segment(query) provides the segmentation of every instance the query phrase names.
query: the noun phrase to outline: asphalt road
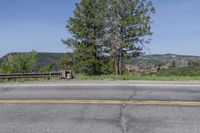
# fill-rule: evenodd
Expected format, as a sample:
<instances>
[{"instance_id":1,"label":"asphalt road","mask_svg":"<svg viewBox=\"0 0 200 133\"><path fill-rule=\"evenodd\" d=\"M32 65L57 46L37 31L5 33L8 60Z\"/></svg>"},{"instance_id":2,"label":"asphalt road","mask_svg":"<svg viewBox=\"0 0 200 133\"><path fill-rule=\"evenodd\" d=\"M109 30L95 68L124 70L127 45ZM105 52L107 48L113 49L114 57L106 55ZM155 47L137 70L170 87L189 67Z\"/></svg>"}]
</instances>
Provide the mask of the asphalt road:
<instances>
[{"instance_id":1,"label":"asphalt road","mask_svg":"<svg viewBox=\"0 0 200 133\"><path fill-rule=\"evenodd\" d=\"M166 82L158 83L142 83L138 84L130 82L109 82L91 83L93 84L87 83L47 83L42 84L38 83L18 84L0 84L0 133L200 133L200 84L182 83L171 83ZM130 104L122 101L134 101ZM72 103L73 99L77 102ZM92 101L96 101L98 103L93 103ZM166 104L162 104L164 100ZM174 101L171 105L170 101ZM143 101L138 103L137 101ZM193 103L198 103L197 105Z\"/></svg>"}]
</instances>

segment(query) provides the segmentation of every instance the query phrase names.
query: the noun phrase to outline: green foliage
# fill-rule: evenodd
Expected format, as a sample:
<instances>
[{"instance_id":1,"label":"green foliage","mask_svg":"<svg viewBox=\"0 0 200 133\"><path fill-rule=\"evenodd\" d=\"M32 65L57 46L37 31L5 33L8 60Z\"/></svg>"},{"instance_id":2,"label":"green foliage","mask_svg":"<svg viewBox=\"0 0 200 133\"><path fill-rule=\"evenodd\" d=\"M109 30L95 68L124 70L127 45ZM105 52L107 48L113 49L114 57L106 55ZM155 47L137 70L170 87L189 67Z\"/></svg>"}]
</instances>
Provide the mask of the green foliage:
<instances>
[{"instance_id":1,"label":"green foliage","mask_svg":"<svg viewBox=\"0 0 200 133\"><path fill-rule=\"evenodd\" d=\"M39 69L39 72L51 72L53 69L54 65L50 63L50 64L47 65Z\"/></svg>"},{"instance_id":2,"label":"green foliage","mask_svg":"<svg viewBox=\"0 0 200 133\"><path fill-rule=\"evenodd\" d=\"M67 66L64 65L65 63L60 63L66 67L71 67L73 66L76 72L91 75L98 75L106 73L112 73L116 72L118 75L122 67L123 60L126 58L135 56L139 54L143 47L135 45L138 44L142 45L149 42L148 36L152 34L150 25L151 23L151 14L154 13L154 9L150 0L141 0L137 1L133 0L124 0L120 1L116 0L81 0L80 4L76 4L76 8L74 12L74 16L68 20L67 30L72 34L73 38L68 39L63 41L67 46L73 50L73 58L69 59L64 59L62 61L66 60Z\"/></svg>"},{"instance_id":3,"label":"green foliage","mask_svg":"<svg viewBox=\"0 0 200 133\"><path fill-rule=\"evenodd\" d=\"M101 62L96 63L98 64L92 64L97 62L93 60L90 56L85 56L81 58L80 57L77 57L78 51L73 52L75 53L68 54L64 56L60 59L59 66L60 64L60 69L65 70L71 70L76 73L80 73L90 75L94 75L95 72L96 76L98 73L105 74L110 74L112 73L112 69L111 64L107 63L109 62L108 58L106 58L102 56ZM101 66L100 68L96 67L96 69L91 67L97 66L97 65Z\"/></svg>"},{"instance_id":4,"label":"green foliage","mask_svg":"<svg viewBox=\"0 0 200 133\"><path fill-rule=\"evenodd\" d=\"M199 67L200 66L200 62L199 61L189 60L188 62L188 66L191 67Z\"/></svg>"},{"instance_id":5,"label":"green foliage","mask_svg":"<svg viewBox=\"0 0 200 133\"><path fill-rule=\"evenodd\" d=\"M38 52L37 54L37 58L36 65L34 67L34 71L36 72L43 71L45 70L41 70L45 68L46 68L51 65L52 66L54 67L50 70L52 71L58 71L63 68L60 67L60 59L64 57L64 56L68 56L71 57L71 54L69 53L50 53ZM22 53L9 53L4 56L0 58L0 69L2 69L1 64L5 64L11 57L15 57L17 55L26 55L31 53L26 53L20 52ZM1 70L0 70L1 73L3 71Z\"/></svg>"},{"instance_id":6,"label":"green foliage","mask_svg":"<svg viewBox=\"0 0 200 133\"><path fill-rule=\"evenodd\" d=\"M172 65L167 69L163 69L158 71L157 73L153 73L154 75L159 76L200 76L200 62L197 60L190 60L192 59L188 60L188 65L183 67L178 66L176 65L176 61L174 60L172 61ZM192 58L191 55L190 58Z\"/></svg>"},{"instance_id":7,"label":"green foliage","mask_svg":"<svg viewBox=\"0 0 200 133\"><path fill-rule=\"evenodd\" d=\"M73 66L75 72L79 73L83 73L89 75L97 75L102 74L104 68L105 70L105 64L109 64L103 59L107 57L102 53L102 44L100 43L103 38L104 20L104 16L105 1L103 0L83 0L78 4L76 4L76 9L74 12L74 17L69 19L68 23L67 28L72 34L74 38L63 41L66 45L73 49L73 55L71 59L68 58L66 63L67 63L69 67Z\"/></svg>"},{"instance_id":8,"label":"green foliage","mask_svg":"<svg viewBox=\"0 0 200 133\"><path fill-rule=\"evenodd\" d=\"M110 49L110 53L115 69L115 73L119 75L122 71L122 66L121 66L125 57L133 57L142 50L143 47L139 46L149 42L151 40L147 38L152 34L150 25L151 23L151 16L155 11L155 10L152 5L152 2L148 0L121 0L123 1L115 0L107 0L107 7L106 11L107 15L106 22L107 27L106 27L105 31L107 39L107 49ZM140 45L135 45L138 44Z\"/></svg>"},{"instance_id":9,"label":"green foliage","mask_svg":"<svg viewBox=\"0 0 200 133\"><path fill-rule=\"evenodd\" d=\"M176 61L172 61L172 67L176 67Z\"/></svg>"},{"instance_id":10,"label":"green foliage","mask_svg":"<svg viewBox=\"0 0 200 133\"><path fill-rule=\"evenodd\" d=\"M1 65L1 72L4 73L24 73L31 72L35 71L35 67L37 60L37 52L35 51L30 52L32 53L16 54L14 56L10 56L7 60L8 61L4 61Z\"/></svg>"},{"instance_id":11,"label":"green foliage","mask_svg":"<svg viewBox=\"0 0 200 133\"><path fill-rule=\"evenodd\" d=\"M74 62L73 54L71 53L67 53L69 54L65 54L59 61L59 65L61 70L71 70L75 72L79 71L78 68L74 67L77 65L74 65L73 61Z\"/></svg>"},{"instance_id":12,"label":"green foliage","mask_svg":"<svg viewBox=\"0 0 200 133\"><path fill-rule=\"evenodd\" d=\"M170 67L169 69L165 69L161 70L153 75L160 76L200 76L200 67L196 67L192 66L194 67L188 66L190 67L181 67L183 68L175 67Z\"/></svg>"},{"instance_id":13,"label":"green foliage","mask_svg":"<svg viewBox=\"0 0 200 133\"><path fill-rule=\"evenodd\" d=\"M39 52L38 54L38 58L37 62L36 69L39 70L43 68L49 66L47 65L52 64L53 66L52 71L58 71L60 68L59 62L60 60L63 56L69 54L67 53L43 53Z\"/></svg>"}]
</instances>

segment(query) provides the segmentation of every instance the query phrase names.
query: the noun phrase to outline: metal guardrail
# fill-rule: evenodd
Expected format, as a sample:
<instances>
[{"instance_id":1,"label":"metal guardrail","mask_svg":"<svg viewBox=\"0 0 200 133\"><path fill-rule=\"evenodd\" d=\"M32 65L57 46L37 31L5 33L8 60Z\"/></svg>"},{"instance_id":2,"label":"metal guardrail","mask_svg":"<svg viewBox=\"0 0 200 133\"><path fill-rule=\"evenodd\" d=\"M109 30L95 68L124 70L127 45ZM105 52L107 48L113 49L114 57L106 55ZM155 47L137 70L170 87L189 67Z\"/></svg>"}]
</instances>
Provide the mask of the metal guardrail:
<instances>
[{"instance_id":1,"label":"metal guardrail","mask_svg":"<svg viewBox=\"0 0 200 133\"><path fill-rule=\"evenodd\" d=\"M0 79L6 79L21 78L46 78L44 77L48 78L55 77L59 77L65 79L73 79L74 75L73 77L73 74L71 70L66 70L57 72L39 73L15 73L1 74L0 72Z\"/></svg>"}]
</instances>

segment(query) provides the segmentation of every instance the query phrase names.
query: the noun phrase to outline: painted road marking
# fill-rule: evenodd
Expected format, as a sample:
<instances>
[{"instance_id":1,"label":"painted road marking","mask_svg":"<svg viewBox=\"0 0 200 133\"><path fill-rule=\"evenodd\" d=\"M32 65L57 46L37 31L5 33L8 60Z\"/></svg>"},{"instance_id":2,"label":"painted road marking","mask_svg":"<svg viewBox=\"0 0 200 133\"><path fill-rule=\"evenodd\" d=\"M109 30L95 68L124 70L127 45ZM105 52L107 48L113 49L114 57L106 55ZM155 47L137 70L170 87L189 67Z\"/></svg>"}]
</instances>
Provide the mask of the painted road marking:
<instances>
[{"instance_id":1,"label":"painted road marking","mask_svg":"<svg viewBox=\"0 0 200 133\"><path fill-rule=\"evenodd\" d=\"M200 87L200 84L133 84L127 83L124 83L120 84L24 84L12 85L0 84L0 87L58 87L73 86L79 86L77 87L84 86L128 86L143 87Z\"/></svg>"},{"instance_id":2,"label":"painted road marking","mask_svg":"<svg viewBox=\"0 0 200 133\"><path fill-rule=\"evenodd\" d=\"M200 106L200 102L184 101L142 101L132 100L128 101L120 100L0 100L0 104L101 104L118 105L124 104L133 105L172 105L189 106Z\"/></svg>"}]
</instances>

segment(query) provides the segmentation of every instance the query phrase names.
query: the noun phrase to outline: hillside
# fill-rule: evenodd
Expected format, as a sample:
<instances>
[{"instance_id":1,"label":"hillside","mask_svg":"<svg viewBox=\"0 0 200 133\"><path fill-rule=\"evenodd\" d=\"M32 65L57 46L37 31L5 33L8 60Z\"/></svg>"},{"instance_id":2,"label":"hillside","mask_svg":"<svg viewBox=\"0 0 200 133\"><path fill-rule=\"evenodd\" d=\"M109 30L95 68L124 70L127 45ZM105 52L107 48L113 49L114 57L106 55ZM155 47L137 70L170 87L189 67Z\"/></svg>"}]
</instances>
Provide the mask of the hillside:
<instances>
[{"instance_id":1,"label":"hillside","mask_svg":"<svg viewBox=\"0 0 200 133\"><path fill-rule=\"evenodd\" d=\"M163 76L171 75L169 76L176 75L180 75L189 76L196 75L194 76L200 75L200 56L189 56L185 55L167 54L156 54L152 55L148 55L140 56L136 58L128 59L125 61L124 65L126 69L126 72L130 74L130 73L140 75L158 75L160 76L165 75ZM59 70L59 60L67 53L47 53L39 52L38 55L37 68L41 68L50 64L54 65L53 66L53 70L55 71ZM1 58L0 59L0 63L7 60L11 56L13 56L17 53L10 53L8 54L7 54Z\"/></svg>"},{"instance_id":2,"label":"hillside","mask_svg":"<svg viewBox=\"0 0 200 133\"><path fill-rule=\"evenodd\" d=\"M59 60L66 54L64 53L38 53L38 62L37 66L40 68L45 66L49 64L52 64L54 66L53 69L54 70L58 70L59 68Z\"/></svg>"},{"instance_id":3,"label":"hillside","mask_svg":"<svg viewBox=\"0 0 200 133\"><path fill-rule=\"evenodd\" d=\"M161 76L164 75L182 75L186 76L197 75L196 71L197 72L200 71L200 57L198 56L179 55L173 54L156 54L154 55L148 55L142 56L132 59L127 60L125 64L126 69L130 72L141 75L142 74L146 75L147 74L152 74ZM197 74L200 75L200 73Z\"/></svg>"},{"instance_id":4,"label":"hillside","mask_svg":"<svg viewBox=\"0 0 200 133\"><path fill-rule=\"evenodd\" d=\"M184 55L168 54L155 54L151 55L148 55L142 56L126 61L126 64L133 64L141 66L147 66L163 64L164 65L172 65L174 62L176 67L184 67L188 66L188 63L189 61L200 62L200 56L192 56Z\"/></svg>"},{"instance_id":5,"label":"hillside","mask_svg":"<svg viewBox=\"0 0 200 133\"><path fill-rule=\"evenodd\" d=\"M55 71L59 69L59 60L66 54L64 53L52 53L42 52L38 52L38 59L36 67L39 68L41 68L48 65L48 64L52 64L53 66L53 70ZM10 57L16 55L14 54L18 54L16 52L14 53L9 53L4 56L0 58L0 64L5 61L9 59ZM21 54L25 54L27 53L23 53Z\"/></svg>"}]
</instances>

